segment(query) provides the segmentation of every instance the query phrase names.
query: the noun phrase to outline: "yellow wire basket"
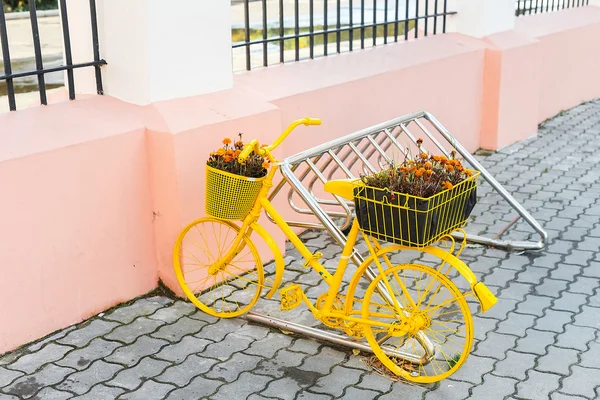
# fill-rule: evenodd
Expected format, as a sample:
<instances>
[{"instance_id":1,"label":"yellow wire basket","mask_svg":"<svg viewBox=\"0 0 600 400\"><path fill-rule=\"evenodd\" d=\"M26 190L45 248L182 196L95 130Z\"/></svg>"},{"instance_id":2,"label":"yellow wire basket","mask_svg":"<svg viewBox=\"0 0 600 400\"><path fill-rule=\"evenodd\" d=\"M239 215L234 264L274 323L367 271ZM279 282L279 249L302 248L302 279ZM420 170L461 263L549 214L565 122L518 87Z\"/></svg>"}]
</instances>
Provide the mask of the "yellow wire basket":
<instances>
[{"instance_id":1,"label":"yellow wire basket","mask_svg":"<svg viewBox=\"0 0 600 400\"><path fill-rule=\"evenodd\" d=\"M262 186L262 181L266 178L251 178L238 175L216 169L206 165L206 196L205 209L207 214L217 218L229 220L240 220L245 218L251 210Z\"/></svg>"},{"instance_id":2,"label":"yellow wire basket","mask_svg":"<svg viewBox=\"0 0 600 400\"><path fill-rule=\"evenodd\" d=\"M363 231L374 238L406 246L419 248L427 246L437 241L442 237L461 227L466 223L471 212L477 201L476 189L480 171L472 171L472 176L456 185L452 189L443 191L428 198L424 198L390 191L360 184L354 188L354 196L356 215L360 226Z\"/></svg>"}]
</instances>

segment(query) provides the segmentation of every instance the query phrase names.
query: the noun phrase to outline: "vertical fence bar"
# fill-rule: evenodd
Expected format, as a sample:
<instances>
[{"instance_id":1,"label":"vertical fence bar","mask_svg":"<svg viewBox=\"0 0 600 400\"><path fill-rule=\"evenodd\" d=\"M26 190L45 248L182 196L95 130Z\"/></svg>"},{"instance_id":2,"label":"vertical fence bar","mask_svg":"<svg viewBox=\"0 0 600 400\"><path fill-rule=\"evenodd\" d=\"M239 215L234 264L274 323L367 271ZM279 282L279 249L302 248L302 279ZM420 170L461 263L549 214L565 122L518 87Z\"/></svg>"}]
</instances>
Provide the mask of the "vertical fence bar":
<instances>
[{"instance_id":1,"label":"vertical fence bar","mask_svg":"<svg viewBox=\"0 0 600 400\"><path fill-rule=\"evenodd\" d=\"M405 12L404 29L404 33L405 41L408 40L408 29L409 9L409 0L405 0ZM445 3L448 0L444 0Z\"/></svg>"},{"instance_id":2,"label":"vertical fence bar","mask_svg":"<svg viewBox=\"0 0 600 400\"><path fill-rule=\"evenodd\" d=\"M437 34L437 25L438 15L437 17L438 11L438 0L435 0L434 5L434 15L435 13L434 21L433 35Z\"/></svg>"},{"instance_id":3,"label":"vertical fence bar","mask_svg":"<svg viewBox=\"0 0 600 400\"><path fill-rule=\"evenodd\" d=\"M365 22L365 0L361 0L361 49L364 49L364 36L365 30L364 26Z\"/></svg>"},{"instance_id":4,"label":"vertical fence bar","mask_svg":"<svg viewBox=\"0 0 600 400\"><path fill-rule=\"evenodd\" d=\"M427 36L428 34L428 28L429 10L429 0L425 0L425 13L424 18L425 16L424 25L424 29L425 31L424 36Z\"/></svg>"},{"instance_id":5,"label":"vertical fence bar","mask_svg":"<svg viewBox=\"0 0 600 400\"><path fill-rule=\"evenodd\" d=\"M90 11L92 34L92 41L94 57L94 61L100 61L100 57L99 40L97 19L96 0L90 0ZM95 65L95 75L97 90L97 94L102 95L104 94L103 89L102 77L101 73L101 69L100 65Z\"/></svg>"},{"instance_id":6,"label":"vertical fence bar","mask_svg":"<svg viewBox=\"0 0 600 400\"><path fill-rule=\"evenodd\" d=\"M246 52L246 68L249 72L251 70L251 66L250 43L250 37L249 14L249 0L244 0L244 4L245 36L245 40L246 44L245 48Z\"/></svg>"},{"instance_id":7,"label":"vertical fence bar","mask_svg":"<svg viewBox=\"0 0 600 400\"><path fill-rule=\"evenodd\" d=\"M538 10L539 2L538 4L539 0L535 0L535 13L537 14Z\"/></svg>"},{"instance_id":8,"label":"vertical fence bar","mask_svg":"<svg viewBox=\"0 0 600 400\"><path fill-rule=\"evenodd\" d=\"M551 8L553 12L554 10L555 4L555 0L552 0L552 5Z\"/></svg>"},{"instance_id":9,"label":"vertical fence bar","mask_svg":"<svg viewBox=\"0 0 600 400\"><path fill-rule=\"evenodd\" d=\"M66 3L66 0L60 0L60 6L63 29L63 35L66 64L69 67L73 65L72 56L68 18ZM69 89L69 99L74 101L75 97L74 70L70 67L67 71L67 77Z\"/></svg>"},{"instance_id":10,"label":"vertical fence bar","mask_svg":"<svg viewBox=\"0 0 600 400\"><path fill-rule=\"evenodd\" d=\"M43 60L41 52L41 48L36 8L35 1L29 1L29 8L30 18L32 33L33 41L35 58L36 64L36 68L39 72L37 76L38 78L38 82L40 101L42 105L47 105L47 101L45 81L44 73L42 72L43 68Z\"/></svg>"},{"instance_id":11,"label":"vertical fence bar","mask_svg":"<svg viewBox=\"0 0 600 400\"><path fill-rule=\"evenodd\" d=\"M263 48L263 66L266 67L268 66L268 45L267 40L268 36L267 31L267 0L262 0L262 26Z\"/></svg>"},{"instance_id":12,"label":"vertical fence bar","mask_svg":"<svg viewBox=\"0 0 600 400\"><path fill-rule=\"evenodd\" d=\"M327 56L328 54L328 0L324 0L324 24L323 22L324 30L324 55Z\"/></svg>"},{"instance_id":13,"label":"vertical fence bar","mask_svg":"<svg viewBox=\"0 0 600 400\"><path fill-rule=\"evenodd\" d=\"M336 37L336 50L338 54L342 51L340 51L341 41L341 34L340 30L341 26L341 14L340 16L341 10L341 0L337 0L336 9L337 18L336 21L336 30L337 28Z\"/></svg>"},{"instance_id":14,"label":"vertical fence bar","mask_svg":"<svg viewBox=\"0 0 600 400\"><path fill-rule=\"evenodd\" d=\"M280 42L280 62L282 63L285 61L284 56L284 39L283 41L284 33L284 4L283 0L279 0L279 34L281 39Z\"/></svg>"},{"instance_id":15,"label":"vertical fence bar","mask_svg":"<svg viewBox=\"0 0 600 400\"><path fill-rule=\"evenodd\" d=\"M314 29L314 0L309 0L309 17L310 21L309 23L309 27L310 37L309 35L310 58L313 59L314 57L314 33L313 35Z\"/></svg>"},{"instance_id":16,"label":"vertical fence bar","mask_svg":"<svg viewBox=\"0 0 600 400\"><path fill-rule=\"evenodd\" d=\"M372 24L373 24L372 29L373 41L372 39L373 46L376 46L377 30L377 1L373 0L373 20Z\"/></svg>"},{"instance_id":17,"label":"vertical fence bar","mask_svg":"<svg viewBox=\"0 0 600 400\"><path fill-rule=\"evenodd\" d=\"M397 42L398 40L398 29L399 9L399 0L395 0L395 15L394 34L394 41Z\"/></svg>"},{"instance_id":18,"label":"vertical fence bar","mask_svg":"<svg viewBox=\"0 0 600 400\"><path fill-rule=\"evenodd\" d=\"M415 39L418 38L418 33L419 15L419 0L414 0L416 1L415 16L415 22L414 35Z\"/></svg>"},{"instance_id":19,"label":"vertical fence bar","mask_svg":"<svg viewBox=\"0 0 600 400\"><path fill-rule=\"evenodd\" d=\"M546 12L550 11L549 10L550 0L546 0Z\"/></svg>"},{"instance_id":20,"label":"vertical fence bar","mask_svg":"<svg viewBox=\"0 0 600 400\"><path fill-rule=\"evenodd\" d=\"M384 20L384 44L387 44L388 28L388 0L385 0L384 5L384 11L385 15Z\"/></svg>"},{"instance_id":21,"label":"vertical fence bar","mask_svg":"<svg viewBox=\"0 0 600 400\"><path fill-rule=\"evenodd\" d=\"M443 15L443 20L442 33L446 33L447 14L447 1L449 0L444 0Z\"/></svg>"},{"instance_id":22,"label":"vertical fence bar","mask_svg":"<svg viewBox=\"0 0 600 400\"><path fill-rule=\"evenodd\" d=\"M295 53L295 61L299 61L300 42L299 41L299 0L295 0Z\"/></svg>"},{"instance_id":23,"label":"vertical fence bar","mask_svg":"<svg viewBox=\"0 0 600 400\"><path fill-rule=\"evenodd\" d=\"M352 51L353 49L353 28L353 0L349 0L349 27L350 25L349 34L349 50Z\"/></svg>"},{"instance_id":24,"label":"vertical fence bar","mask_svg":"<svg viewBox=\"0 0 600 400\"><path fill-rule=\"evenodd\" d=\"M0 38L3 54L3 58L5 75L10 76L12 72L11 62L9 50L8 36L6 26L6 21L2 3L0 5ZM16 103L15 96L13 79L9 77L6 81L8 97L10 111L16 111Z\"/></svg>"}]
</instances>

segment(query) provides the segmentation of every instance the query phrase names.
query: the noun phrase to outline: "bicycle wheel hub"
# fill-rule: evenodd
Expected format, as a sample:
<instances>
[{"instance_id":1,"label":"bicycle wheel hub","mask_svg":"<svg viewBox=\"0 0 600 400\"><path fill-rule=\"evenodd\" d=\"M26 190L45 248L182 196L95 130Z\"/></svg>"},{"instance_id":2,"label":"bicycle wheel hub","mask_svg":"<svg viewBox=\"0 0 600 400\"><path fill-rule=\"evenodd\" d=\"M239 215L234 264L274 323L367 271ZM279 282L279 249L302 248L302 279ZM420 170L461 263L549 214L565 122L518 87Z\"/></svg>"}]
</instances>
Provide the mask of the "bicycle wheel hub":
<instances>
[{"instance_id":1,"label":"bicycle wheel hub","mask_svg":"<svg viewBox=\"0 0 600 400\"><path fill-rule=\"evenodd\" d=\"M392 336L399 337L406 334L415 335L421 330L429 328L431 324L431 320L426 311L420 310L409 310L406 315L401 317L401 320L393 324L387 333Z\"/></svg>"}]
</instances>

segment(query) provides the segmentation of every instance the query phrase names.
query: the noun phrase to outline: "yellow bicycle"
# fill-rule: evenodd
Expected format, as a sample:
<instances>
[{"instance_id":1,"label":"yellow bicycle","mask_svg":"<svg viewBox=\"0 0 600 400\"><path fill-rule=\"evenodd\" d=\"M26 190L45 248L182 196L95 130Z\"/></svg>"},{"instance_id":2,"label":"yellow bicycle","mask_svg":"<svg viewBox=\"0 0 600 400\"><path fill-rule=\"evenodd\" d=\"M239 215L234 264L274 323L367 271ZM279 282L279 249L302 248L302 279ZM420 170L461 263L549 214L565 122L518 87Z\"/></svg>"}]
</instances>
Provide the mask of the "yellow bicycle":
<instances>
[{"instance_id":1,"label":"yellow bicycle","mask_svg":"<svg viewBox=\"0 0 600 400\"><path fill-rule=\"evenodd\" d=\"M344 331L349 336L366 339L373 352L384 365L397 375L416 383L430 383L444 379L459 369L470 353L474 336L472 316L466 296L473 294L484 312L495 304L496 298L483 283L478 282L473 272L450 251L434 246L418 248L394 244L382 244L362 230L355 218L333 276L319 260L323 254L312 253L290 227L268 199L268 195L279 167L272 153L298 125L319 125L321 120L306 118L293 122L272 145L260 147L256 140L245 146L238 159L242 163L253 151L271 161L271 168L258 184L258 192L248 212L242 211L241 226L226 218L208 217L197 219L184 228L176 241L173 262L178 281L187 297L201 310L216 317L234 317L244 314L254 306L264 289L269 289L265 297L272 298L281 283L284 267L281 252L273 239L258 222L261 211L265 209L305 260L304 266L314 269L330 288L313 303L297 283L280 290L282 309L291 309L304 302L316 318L326 326ZM275 255L276 273L271 286L267 285L259 252L251 238L253 231L260 236ZM359 236L364 240L370 254L353 274L344 293L340 293L344 275ZM438 261L436 267L414 263L393 264L392 260L398 251L419 251ZM352 201L357 180L335 180L326 183L324 190ZM469 283L470 291L464 294L448 277L452 267ZM359 282L369 268L378 271L361 298L357 298ZM251 189L234 180L237 176L223 173L231 182L219 182L245 196ZM234 213L240 210L234 198L227 203ZM457 256L467 242L464 238ZM256 184L251 180L246 184Z\"/></svg>"}]
</instances>

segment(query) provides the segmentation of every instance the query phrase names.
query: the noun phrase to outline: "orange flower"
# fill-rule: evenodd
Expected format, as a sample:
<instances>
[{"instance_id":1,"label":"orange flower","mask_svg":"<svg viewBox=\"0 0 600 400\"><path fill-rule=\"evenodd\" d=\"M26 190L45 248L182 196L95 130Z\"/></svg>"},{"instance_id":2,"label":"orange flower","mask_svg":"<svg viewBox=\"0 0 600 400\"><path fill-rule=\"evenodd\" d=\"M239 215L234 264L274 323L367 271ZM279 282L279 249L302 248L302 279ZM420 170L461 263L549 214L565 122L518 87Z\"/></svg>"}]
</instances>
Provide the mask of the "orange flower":
<instances>
[{"instance_id":1,"label":"orange flower","mask_svg":"<svg viewBox=\"0 0 600 400\"><path fill-rule=\"evenodd\" d=\"M217 155L219 156L223 156L225 153L225 149L221 148L219 150L218 148Z\"/></svg>"},{"instance_id":2,"label":"orange flower","mask_svg":"<svg viewBox=\"0 0 600 400\"><path fill-rule=\"evenodd\" d=\"M241 152L241 150L236 150L233 154L234 158L236 158L237 159Z\"/></svg>"},{"instance_id":3,"label":"orange flower","mask_svg":"<svg viewBox=\"0 0 600 400\"><path fill-rule=\"evenodd\" d=\"M268 169L270 167L270 163L268 161L264 161L262 165L263 168Z\"/></svg>"},{"instance_id":4,"label":"orange flower","mask_svg":"<svg viewBox=\"0 0 600 400\"><path fill-rule=\"evenodd\" d=\"M448 190L452 190L453 189L453 185L450 182L446 181L444 182L443 183L443 187Z\"/></svg>"},{"instance_id":5,"label":"orange flower","mask_svg":"<svg viewBox=\"0 0 600 400\"><path fill-rule=\"evenodd\" d=\"M400 167L399 171L402 173L406 173L410 170L406 167Z\"/></svg>"},{"instance_id":6,"label":"orange flower","mask_svg":"<svg viewBox=\"0 0 600 400\"><path fill-rule=\"evenodd\" d=\"M428 155L424 152L423 151L420 155L421 159L427 159L428 157Z\"/></svg>"},{"instance_id":7,"label":"orange flower","mask_svg":"<svg viewBox=\"0 0 600 400\"><path fill-rule=\"evenodd\" d=\"M427 170L426 173L429 177L430 176L433 174L433 171L431 170Z\"/></svg>"},{"instance_id":8,"label":"orange flower","mask_svg":"<svg viewBox=\"0 0 600 400\"><path fill-rule=\"evenodd\" d=\"M429 162L427 162L424 164L424 168L429 170L432 169L433 166L431 162L427 161Z\"/></svg>"},{"instance_id":9,"label":"orange flower","mask_svg":"<svg viewBox=\"0 0 600 400\"><path fill-rule=\"evenodd\" d=\"M241 141L237 141L235 144L236 147L238 147L242 148L244 145L242 141L240 140Z\"/></svg>"},{"instance_id":10,"label":"orange flower","mask_svg":"<svg viewBox=\"0 0 600 400\"><path fill-rule=\"evenodd\" d=\"M423 139L422 138L418 138L416 144L417 142L418 147L419 145L420 147L423 142Z\"/></svg>"},{"instance_id":11,"label":"orange flower","mask_svg":"<svg viewBox=\"0 0 600 400\"><path fill-rule=\"evenodd\" d=\"M449 173L454 171L454 167L452 165L448 164L447 166L446 164L446 168L445 166L447 172L449 172Z\"/></svg>"},{"instance_id":12,"label":"orange flower","mask_svg":"<svg viewBox=\"0 0 600 400\"><path fill-rule=\"evenodd\" d=\"M229 149L225 151L226 156L227 155L231 155L229 156L233 155L233 150Z\"/></svg>"},{"instance_id":13,"label":"orange flower","mask_svg":"<svg viewBox=\"0 0 600 400\"><path fill-rule=\"evenodd\" d=\"M466 168L464 171L465 175L470 176L472 176L472 172L470 170L466 170Z\"/></svg>"},{"instance_id":14,"label":"orange flower","mask_svg":"<svg viewBox=\"0 0 600 400\"><path fill-rule=\"evenodd\" d=\"M223 158L223 159L225 162L229 162L232 161L232 157L229 155L225 155Z\"/></svg>"},{"instance_id":15,"label":"orange flower","mask_svg":"<svg viewBox=\"0 0 600 400\"><path fill-rule=\"evenodd\" d=\"M419 168L416 172L415 174L418 178L422 176L425 172L426 170L423 168Z\"/></svg>"},{"instance_id":16,"label":"orange flower","mask_svg":"<svg viewBox=\"0 0 600 400\"><path fill-rule=\"evenodd\" d=\"M225 145L227 145L231 143L231 139L227 138L224 138L222 142Z\"/></svg>"}]
</instances>

